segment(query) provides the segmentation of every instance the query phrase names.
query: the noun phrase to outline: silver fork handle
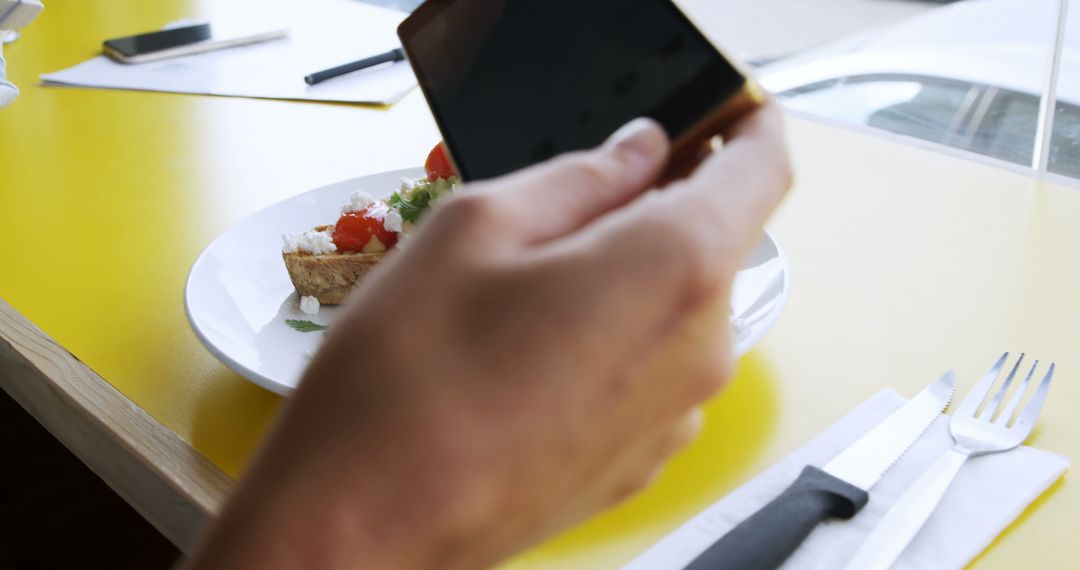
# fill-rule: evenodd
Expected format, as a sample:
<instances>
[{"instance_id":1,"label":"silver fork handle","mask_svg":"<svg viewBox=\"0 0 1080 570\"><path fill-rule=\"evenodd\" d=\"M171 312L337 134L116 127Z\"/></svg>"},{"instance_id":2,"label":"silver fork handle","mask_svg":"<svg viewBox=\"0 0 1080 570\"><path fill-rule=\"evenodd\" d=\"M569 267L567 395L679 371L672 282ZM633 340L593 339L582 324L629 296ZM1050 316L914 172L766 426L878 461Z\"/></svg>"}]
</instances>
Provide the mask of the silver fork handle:
<instances>
[{"instance_id":1,"label":"silver fork handle","mask_svg":"<svg viewBox=\"0 0 1080 570\"><path fill-rule=\"evenodd\" d=\"M924 525L937 506L962 466L971 455L954 447L942 453L928 469L901 495L874 529L846 568L850 570L886 570L892 566L906 547Z\"/></svg>"}]
</instances>

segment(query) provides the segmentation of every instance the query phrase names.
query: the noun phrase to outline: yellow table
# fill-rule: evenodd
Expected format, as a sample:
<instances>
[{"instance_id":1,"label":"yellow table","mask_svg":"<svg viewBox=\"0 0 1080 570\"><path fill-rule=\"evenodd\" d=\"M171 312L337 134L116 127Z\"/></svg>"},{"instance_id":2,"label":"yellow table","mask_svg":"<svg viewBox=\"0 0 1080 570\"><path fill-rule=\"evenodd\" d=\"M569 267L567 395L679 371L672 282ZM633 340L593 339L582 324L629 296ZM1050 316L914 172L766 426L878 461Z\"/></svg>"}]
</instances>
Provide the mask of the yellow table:
<instances>
[{"instance_id":1,"label":"yellow table","mask_svg":"<svg viewBox=\"0 0 1080 570\"><path fill-rule=\"evenodd\" d=\"M238 476L283 400L230 372L199 344L183 316L182 293L188 269L203 247L241 218L288 196L341 179L419 164L437 135L423 99L415 92L393 108L383 108L38 87L36 76L86 59L103 38L159 26L170 19L267 5L170 0L134 6L105 0L54 0L22 40L5 48L11 78L24 89L19 101L0 113L0 360L0 384L180 547L189 547L199 526L218 509L233 478ZM910 395L948 368L956 368L965 391L1001 351L1014 350L1057 361L1060 371L1032 444L1080 457L1080 383L1073 381L1080 367L1080 268L1074 252L1080 240L1080 191L882 137L792 118L789 129L800 182L771 225L793 265L793 296L777 328L744 359L732 387L709 405L706 431L649 490L624 505L510 562L509 567L612 567L634 556L677 525L804 442L857 404L886 386ZM1080 492L1060 481L977 561L980 568L1073 567Z\"/></svg>"}]
</instances>

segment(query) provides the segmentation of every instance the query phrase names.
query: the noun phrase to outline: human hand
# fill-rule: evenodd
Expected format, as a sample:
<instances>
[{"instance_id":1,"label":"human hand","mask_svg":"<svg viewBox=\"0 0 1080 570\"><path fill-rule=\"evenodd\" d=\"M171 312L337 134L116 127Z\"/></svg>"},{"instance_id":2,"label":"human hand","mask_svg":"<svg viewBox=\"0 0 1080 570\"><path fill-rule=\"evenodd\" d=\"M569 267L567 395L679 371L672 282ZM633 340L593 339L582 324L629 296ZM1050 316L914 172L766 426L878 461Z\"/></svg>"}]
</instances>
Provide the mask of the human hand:
<instances>
[{"instance_id":1,"label":"human hand","mask_svg":"<svg viewBox=\"0 0 1080 570\"><path fill-rule=\"evenodd\" d=\"M467 191L437 208L407 244L367 277L309 368L260 455L195 560L206 567L480 567L489 565L631 494L648 482L667 458L693 437L700 419L697 407L727 382L732 365L727 302L733 275L760 238L761 227L791 181L778 112L771 103L734 126L723 149L704 161L691 177L650 192L665 165L669 144L658 126L646 121L631 123L598 150L565 156L506 177L470 185Z\"/></svg>"}]
</instances>

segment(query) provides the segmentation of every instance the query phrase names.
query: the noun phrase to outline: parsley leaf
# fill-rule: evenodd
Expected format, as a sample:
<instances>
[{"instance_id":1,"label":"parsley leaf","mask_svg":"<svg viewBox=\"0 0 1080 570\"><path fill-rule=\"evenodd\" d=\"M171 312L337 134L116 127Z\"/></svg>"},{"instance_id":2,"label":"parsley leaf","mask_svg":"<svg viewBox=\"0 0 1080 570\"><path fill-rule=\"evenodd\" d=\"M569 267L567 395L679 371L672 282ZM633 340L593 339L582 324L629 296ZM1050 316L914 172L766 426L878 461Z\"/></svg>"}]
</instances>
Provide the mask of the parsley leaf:
<instances>
[{"instance_id":1,"label":"parsley leaf","mask_svg":"<svg viewBox=\"0 0 1080 570\"><path fill-rule=\"evenodd\" d=\"M306 333L328 330L327 326L318 324L307 320L293 320L289 319L285 321L288 326L299 332Z\"/></svg>"},{"instance_id":2,"label":"parsley leaf","mask_svg":"<svg viewBox=\"0 0 1080 570\"><path fill-rule=\"evenodd\" d=\"M415 223L430 204L432 197L431 191L425 189L417 189L413 194L411 199L403 197L400 193L396 192L392 195L389 201L389 205L397 209L401 215L403 220Z\"/></svg>"}]
</instances>

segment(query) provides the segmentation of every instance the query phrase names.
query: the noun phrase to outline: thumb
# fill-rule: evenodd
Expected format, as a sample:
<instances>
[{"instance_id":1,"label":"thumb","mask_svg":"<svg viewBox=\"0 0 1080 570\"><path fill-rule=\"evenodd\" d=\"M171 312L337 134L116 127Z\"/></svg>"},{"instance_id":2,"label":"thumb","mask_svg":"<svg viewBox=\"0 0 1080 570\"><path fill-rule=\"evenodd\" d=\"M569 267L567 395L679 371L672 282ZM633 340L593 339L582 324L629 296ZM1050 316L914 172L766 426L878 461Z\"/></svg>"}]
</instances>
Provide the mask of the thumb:
<instances>
[{"instance_id":1,"label":"thumb","mask_svg":"<svg viewBox=\"0 0 1080 570\"><path fill-rule=\"evenodd\" d=\"M593 150L567 154L552 160L482 184L478 191L491 194L499 212L506 215L514 236L519 240L528 243L544 242L574 232L605 213L621 206L653 187L667 162L671 146L663 129L653 120L642 118L633 121L618 130L601 146Z\"/></svg>"}]
</instances>

